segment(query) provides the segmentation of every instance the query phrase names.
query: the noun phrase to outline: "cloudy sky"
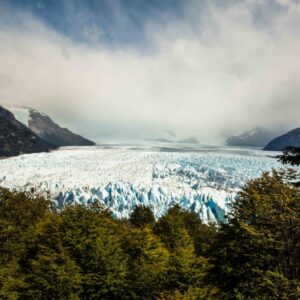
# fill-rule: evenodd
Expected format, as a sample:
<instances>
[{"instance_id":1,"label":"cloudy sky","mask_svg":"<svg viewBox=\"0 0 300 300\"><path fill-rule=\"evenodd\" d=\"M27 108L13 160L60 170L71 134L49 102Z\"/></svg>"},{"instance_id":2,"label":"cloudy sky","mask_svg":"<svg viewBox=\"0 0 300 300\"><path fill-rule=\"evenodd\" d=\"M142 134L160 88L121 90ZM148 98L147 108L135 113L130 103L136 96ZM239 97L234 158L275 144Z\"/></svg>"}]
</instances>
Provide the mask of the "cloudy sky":
<instances>
[{"instance_id":1,"label":"cloudy sky","mask_svg":"<svg viewBox=\"0 0 300 300\"><path fill-rule=\"evenodd\" d=\"M145 136L158 135L170 129L179 136L196 136L204 143L220 142L227 134L238 133L258 125L278 130L300 127L300 2L295 0L89 0L0 0L0 101L31 106L44 111L63 125L96 140L100 140L105 136Z\"/></svg>"}]
</instances>

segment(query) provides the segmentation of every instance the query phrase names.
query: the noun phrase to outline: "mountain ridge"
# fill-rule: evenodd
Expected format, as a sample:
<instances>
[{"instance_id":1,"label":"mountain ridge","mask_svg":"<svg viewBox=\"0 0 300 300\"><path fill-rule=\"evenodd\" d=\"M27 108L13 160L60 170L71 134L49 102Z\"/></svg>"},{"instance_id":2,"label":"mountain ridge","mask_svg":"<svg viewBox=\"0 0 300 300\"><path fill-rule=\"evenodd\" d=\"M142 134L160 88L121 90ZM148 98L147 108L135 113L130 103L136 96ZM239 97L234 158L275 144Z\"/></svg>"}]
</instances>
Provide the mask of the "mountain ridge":
<instances>
[{"instance_id":1,"label":"mountain ridge","mask_svg":"<svg viewBox=\"0 0 300 300\"><path fill-rule=\"evenodd\" d=\"M23 106L18 107L14 106L7 106L8 109L14 113L16 118L42 139L48 143L55 145L56 147L69 146L92 146L96 143L85 138L80 135L74 133L67 128L63 128L51 119L48 115L37 110L29 107Z\"/></svg>"},{"instance_id":2,"label":"mountain ridge","mask_svg":"<svg viewBox=\"0 0 300 300\"><path fill-rule=\"evenodd\" d=\"M282 135L279 136L270 141L263 149L263 150L270 151L279 151L283 150L288 147L300 147L300 128L295 128Z\"/></svg>"},{"instance_id":3,"label":"mountain ridge","mask_svg":"<svg viewBox=\"0 0 300 300\"><path fill-rule=\"evenodd\" d=\"M1 106L0 107L0 157L7 157L14 156L27 153L46 152L56 148L55 146L43 140L15 118L15 116L8 110Z\"/></svg>"},{"instance_id":4,"label":"mountain ridge","mask_svg":"<svg viewBox=\"0 0 300 300\"><path fill-rule=\"evenodd\" d=\"M276 137L276 134L272 131L259 126L256 127L250 130L244 132L238 135L229 136L226 140L226 144L229 146L242 146L259 147L263 147L271 140Z\"/></svg>"}]
</instances>

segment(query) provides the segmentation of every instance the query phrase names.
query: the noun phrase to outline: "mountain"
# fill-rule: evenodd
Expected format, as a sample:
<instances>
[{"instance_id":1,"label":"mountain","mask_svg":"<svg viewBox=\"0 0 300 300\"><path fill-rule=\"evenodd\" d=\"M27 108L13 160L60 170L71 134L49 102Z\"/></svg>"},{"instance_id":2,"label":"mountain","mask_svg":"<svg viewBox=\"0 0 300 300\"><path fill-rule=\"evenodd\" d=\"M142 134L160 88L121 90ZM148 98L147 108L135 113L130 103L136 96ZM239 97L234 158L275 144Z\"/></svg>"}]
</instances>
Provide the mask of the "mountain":
<instances>
[{"instance_id":1,"label":"mountain","mask_svg":"<svg viewBox=\"0 0 300 300\"><path fill-rule=\"evenodd\" d=\"M266 143L267 143L277 135L275 133L269 130L265 129L261 127L256 127L251 130L245 132L239 135L235 136L231 136L226 139L226 144L229 146L243 146L258 147L262 147L266 145Z\"/></svg>"},{"instance_id":2,"label":"mountain","mask_svg":"<svg viewBox=\"0 0 300 300\"><path fill-rule=\"evenodd\" d=\"M95 145L95 143L79 135L72 132L66 128L61 127L52 120L49 116L34 109L27 107L19 107L11 106L13 107L8 107L14 114L17 120L18 120L28 127L30 130L36 134L45 141L58 147L65 146L88 146Z\"/></svg>"},{"instance_id":3,"label":"mountain","mask_svg":"<svg viewBox=\"0 0 300 300\"><path fill-rule=\"evenodd\" d=\"M0 106L0 156L3 157L13 156L25 153L45 152L56 147L48 143L43 140L20 122L16 120L14 116L11 112Z\"/></svg>"},{"instance_id":4,"label":"mountain","mask_svg":"<svg viewBox=\"0 0 300 300\"><path fill-rule=\"evenodd\" d=\"M272 140L265 146L263 150L274 151L280 151L290 146L295 147L300 147L300 128L296 128Z\"/></svg>"}]
</instances>

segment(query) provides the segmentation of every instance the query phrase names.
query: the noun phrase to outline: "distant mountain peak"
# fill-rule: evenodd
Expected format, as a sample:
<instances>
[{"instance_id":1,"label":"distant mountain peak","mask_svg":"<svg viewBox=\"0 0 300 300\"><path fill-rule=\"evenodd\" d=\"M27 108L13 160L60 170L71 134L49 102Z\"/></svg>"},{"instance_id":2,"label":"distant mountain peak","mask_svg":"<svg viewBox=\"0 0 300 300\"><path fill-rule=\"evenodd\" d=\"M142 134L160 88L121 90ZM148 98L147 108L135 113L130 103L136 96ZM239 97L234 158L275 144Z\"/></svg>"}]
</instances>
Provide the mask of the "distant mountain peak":
<instances>
[{"instance_id":1,"label":"distant mountain peak","mask_svg":"<svg viewBox=\"0 0 300 300\"><path fill-rule=\"evenodd\" d=\"M300 128L296 128L292 130L270 141L264 148L264 150L273 151L279 151L283 150L288 147L300 147Z\"/></svg>"},{"instance_id":2,"label":"distant mountain peak","mask_svg":"<svg viewBox=\"0 0 300 300\"><path fill-rule=\"evenodd\" d=\"M56 123L47 115L33 108L25 106L7 106L8 109L13 112L17 120L22 123L41 138L47 142L54 145L58 147L65 146L90 146L95 145L95 143L65 128L61 127Z\"/></svg>"},{"instance_id":3,"label":"distant mountain peak","mask_svg":"<svg viewBox=\"0 0 300 300\"><path fill-rule=\"evenodd\" d=\"M33 132L27 127L16 119L13 113L1 106L0 107L0 156L3 157L13 156L25 153L45 152L55 148L55 146L51 144L46 142Z\"/></svg>"},{"instance_id":4,"label":"distant mountain peak","mask_svg":"<svg viewBox=\"0 0 300 300\"><path fill-rule=\"evenodd\" d=\"M269 141L276 136L276 134L270 130L264 128L260 126L257 126L252 129L245 132L239 135L237 135L231 136L226 139L226 144L230 146L241 146L258 147L262 147Z\"/></svg>"}]
</instances>

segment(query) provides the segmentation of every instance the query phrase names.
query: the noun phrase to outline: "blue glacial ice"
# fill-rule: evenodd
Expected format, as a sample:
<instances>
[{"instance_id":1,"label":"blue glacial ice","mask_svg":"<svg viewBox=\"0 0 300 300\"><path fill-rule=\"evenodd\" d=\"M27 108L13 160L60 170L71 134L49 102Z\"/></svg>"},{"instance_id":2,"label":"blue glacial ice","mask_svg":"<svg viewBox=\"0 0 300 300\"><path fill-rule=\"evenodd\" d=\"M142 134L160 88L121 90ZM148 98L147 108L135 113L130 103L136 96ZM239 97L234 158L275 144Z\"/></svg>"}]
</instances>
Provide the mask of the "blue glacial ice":
<instances>
[{"instance_id":1,"label":"blue glacial ice","mask_svg":"<svg viewBox=\"0 0 300 300\"><path fill-rule=\"evenodd\" d=\"M156 217L163 215L171 206L177 204L186 209L198 213L204 222L214 221L219 222L223 220L238 192L247 180L260 176L263 171L269 171L273 168L278 168L282 167L275 159L267 156L268 153L256 150L240 151L232 150L220 151L166 152L150 149L132 149L128 147L118 147L114 148L94 147L74 148L67 147L51 153L44 153L24 155L0 161L1 185L13 189L23 189L28 190L34 188L42 193L49 192L51 198L58 208L75 203L87 204L98 200L118 218L127 217L136 205L146 205L152 209ZM8 174L7 170L11 170Z\"/></svg>"}]
</instances>

